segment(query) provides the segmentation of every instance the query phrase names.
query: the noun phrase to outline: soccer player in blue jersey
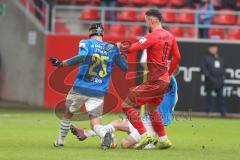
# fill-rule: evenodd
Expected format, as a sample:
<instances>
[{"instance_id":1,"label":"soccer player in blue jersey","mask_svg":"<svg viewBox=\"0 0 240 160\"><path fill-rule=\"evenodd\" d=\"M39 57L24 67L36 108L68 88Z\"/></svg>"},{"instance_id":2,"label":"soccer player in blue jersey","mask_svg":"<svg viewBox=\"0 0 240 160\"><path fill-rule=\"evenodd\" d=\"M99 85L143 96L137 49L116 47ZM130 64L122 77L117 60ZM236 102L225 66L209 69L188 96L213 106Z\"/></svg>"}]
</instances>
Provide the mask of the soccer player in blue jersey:
<instances>
[{"instance_id":1,"label":"soccer player in blue jersey","mask_svg":"<svg viewBox=\"0 0 240 160\"><path fill-rule=\"evenodd\" d=\"M62 61L61 61L56 58L50 58L52 65L58 67L62 67L74 65L80 65L78 73L75 81L72 88L68 94L66 100L66 110L62 119L60 122L60 130L59 137L54 143L54 147L64 146L65 138L69 131L71 123L70 120L75 112L79 111L80 107L84 104L89 115L91 127L98 136L103 140L101 145L102 149L109 149L112 139L111 134L109 134L101 124L100 120L100 116L102 115L104 99L105 94L108 92L108 86L110 81L111 73L114 64L120 67L123 71L127 72L127 61L125 56L119 52L119 49L113 45L103 41L102 39L104 31L104 29L101 23L91 24L89 30L89 35L90 39L85 40L81 40L79 44L79 50L78 55L72 58Z\"/></svg>"},{"instance_id":2,"label":"soccer player in blue jersey","mask_svg":"<svg viewBox=\"0 0 240 160\"><path fill-rule=\"evenodd\" d=\"M177 75L179 71L179 67L177 67L177 69L173 72L173 76L171 77L170 82L169 88L167 92L164 96L162 103L158 106L157 110L161 115L163 120L163 124L166 126L170 125L173 119L173 113L172 113L176 105L178 98L177 91L178 89L177 82L174 76L176 76ZM124 148L131 148L139 142L141 138L141 136L139 133L128 120L115 120L111 122L111 123L104 126L106 130L110 133L112 133L118 130L123 131L129 133L128 136L123 139L122 138L121 147ZM96 133L92 130L84 130L80 128L76 128L75 126L71 126L71 130L74 135L77 136L78 139L82 141L89 137L94 136L96 136ZM142 119L144 125L148 132L150 132L152 135L157 136L156 132L153 130L151 122L148 114L146 114ZM144 148L147 149L156 148L154 142L153 144L149 144Z\"/></svg>"}]
</instances>

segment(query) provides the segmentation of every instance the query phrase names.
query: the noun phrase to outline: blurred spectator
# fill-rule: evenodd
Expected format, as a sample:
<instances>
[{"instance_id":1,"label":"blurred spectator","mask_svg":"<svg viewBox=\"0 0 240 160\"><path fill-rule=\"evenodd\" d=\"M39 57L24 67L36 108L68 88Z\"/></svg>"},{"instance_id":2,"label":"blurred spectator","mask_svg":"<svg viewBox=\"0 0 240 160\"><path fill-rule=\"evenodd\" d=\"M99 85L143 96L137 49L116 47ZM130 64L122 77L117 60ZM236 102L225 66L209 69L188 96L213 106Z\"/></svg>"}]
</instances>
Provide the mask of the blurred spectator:
<instances>
[{"instance_id":1,"label":"blurred spectator","mask_svg":"<svg viewBox=\"0 0 240 160\"><path fill-rule=\"evenodd\" d=\"M213 16L214 7L211 1L209 0L201 0L201 1L198 7L197 8L200 12L198 18L198 23L205 26L203 27L205 28L199 28L200 38L208 38L208 30L211 24L211 20Z\"/></svg>"},{"instance_id":2,"label":"blurred spectator","mask_svg":"<svg viewBox=\"0 0 240 160\"><path fill-rule=\"evenodd\" d=\"M101 0L101 7L115 7L116 5L116 0ZM113 10L109 10L109 12L107 12L107 15L109 15L109 19L110 21L114 21L115 19L115 11Z\"/></svg>"},{"instance_id":3,"label":"blurred spectator","mask_svg":"<svg viewBox=\"0 0 240 160\"><path fill-rule=\"evenodd\" d=\"M235 10L239 9L237 7L237 0L222 0L223 8L230 8Z\"/></svg>"},{"instance_id":4,"label":"blurred spectator","mask_svg":"<svg viewBox=\"0 0 240 160\"><path fill-rule=\"evenodd\" d=\"M215 91L217 94L217 99L219 110L221 114L222 117L224 117L226 112L224 99L223 94L223 90L224 72L225 74L224 67L224 63L223 59L218 53L218 46L215 44L210 44L208 47L208 52L203 58L201 64L201 70L202 72L205 76L205 86L206 94L207 94L205 98L205 110L207 114L209 114L211 110L212 106L212 91Z\"/></svg>"}]
</instances>

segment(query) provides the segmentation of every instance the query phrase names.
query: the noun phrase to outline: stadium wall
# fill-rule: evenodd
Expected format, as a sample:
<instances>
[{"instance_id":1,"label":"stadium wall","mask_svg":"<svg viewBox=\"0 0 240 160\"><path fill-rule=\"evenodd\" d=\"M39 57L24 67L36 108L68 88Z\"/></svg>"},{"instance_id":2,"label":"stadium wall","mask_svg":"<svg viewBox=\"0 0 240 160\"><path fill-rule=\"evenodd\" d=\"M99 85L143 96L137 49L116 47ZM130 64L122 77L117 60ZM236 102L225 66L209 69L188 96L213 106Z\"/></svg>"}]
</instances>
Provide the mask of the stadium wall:
<instances>
[{"instance_id":1,"label":"stadium wall","mask_svg":"<svg viewBox=\"0 0 240 160\"><path fill-rule=\"evenodd\" d=\"M45 60L44 55L45 57L45 38L44 33L39 30L36 26L33 21L29 20L25 14L16 6L12 0L0 0L0 3L6 4L6 12L4 16L0 16L0 54L2 61L1 84L0 98L5 101L9 101L18 102L26 104L41 106L43 105L44 87L44 82Z\"/></svg>"}]
</instances>

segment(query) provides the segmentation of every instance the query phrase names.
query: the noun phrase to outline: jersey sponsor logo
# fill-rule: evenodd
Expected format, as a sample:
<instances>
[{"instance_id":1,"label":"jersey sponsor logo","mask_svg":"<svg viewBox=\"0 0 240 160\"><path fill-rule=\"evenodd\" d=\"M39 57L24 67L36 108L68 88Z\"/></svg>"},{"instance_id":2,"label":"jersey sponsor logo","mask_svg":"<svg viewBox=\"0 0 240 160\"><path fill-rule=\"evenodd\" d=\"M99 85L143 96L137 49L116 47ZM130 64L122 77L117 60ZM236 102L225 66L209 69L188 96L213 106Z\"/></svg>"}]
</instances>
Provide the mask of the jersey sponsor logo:
<instances>
[{"instance_id":1,"label":"jersey sponsor logo","mask_svg":"<svg viewBox=\"0 0 240 160\"><path fill-rule=\"evenodd\" d=\"M142 44L146 42L148 40L144 37L143 37L139 39L139 42Z\"/></svg>"}]
</instances>

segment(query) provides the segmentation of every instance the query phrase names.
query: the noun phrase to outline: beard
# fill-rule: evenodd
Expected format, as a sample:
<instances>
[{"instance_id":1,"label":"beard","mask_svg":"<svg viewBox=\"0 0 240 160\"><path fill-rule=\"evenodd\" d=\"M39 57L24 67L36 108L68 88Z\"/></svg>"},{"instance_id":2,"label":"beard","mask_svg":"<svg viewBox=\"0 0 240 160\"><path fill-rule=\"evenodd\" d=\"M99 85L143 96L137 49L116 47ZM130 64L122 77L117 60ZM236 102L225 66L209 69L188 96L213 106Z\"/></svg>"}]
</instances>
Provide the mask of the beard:
<instances>
[{"instance_id":1,"label":"beard","mask_svg":"<svg viewBox=\"0 0 240 160\"><path fill-rule=\"evenodd\" d=\"M148 27L148 32L151 33L152 31L151 27Z\"/></svg>"}]
</instances>

